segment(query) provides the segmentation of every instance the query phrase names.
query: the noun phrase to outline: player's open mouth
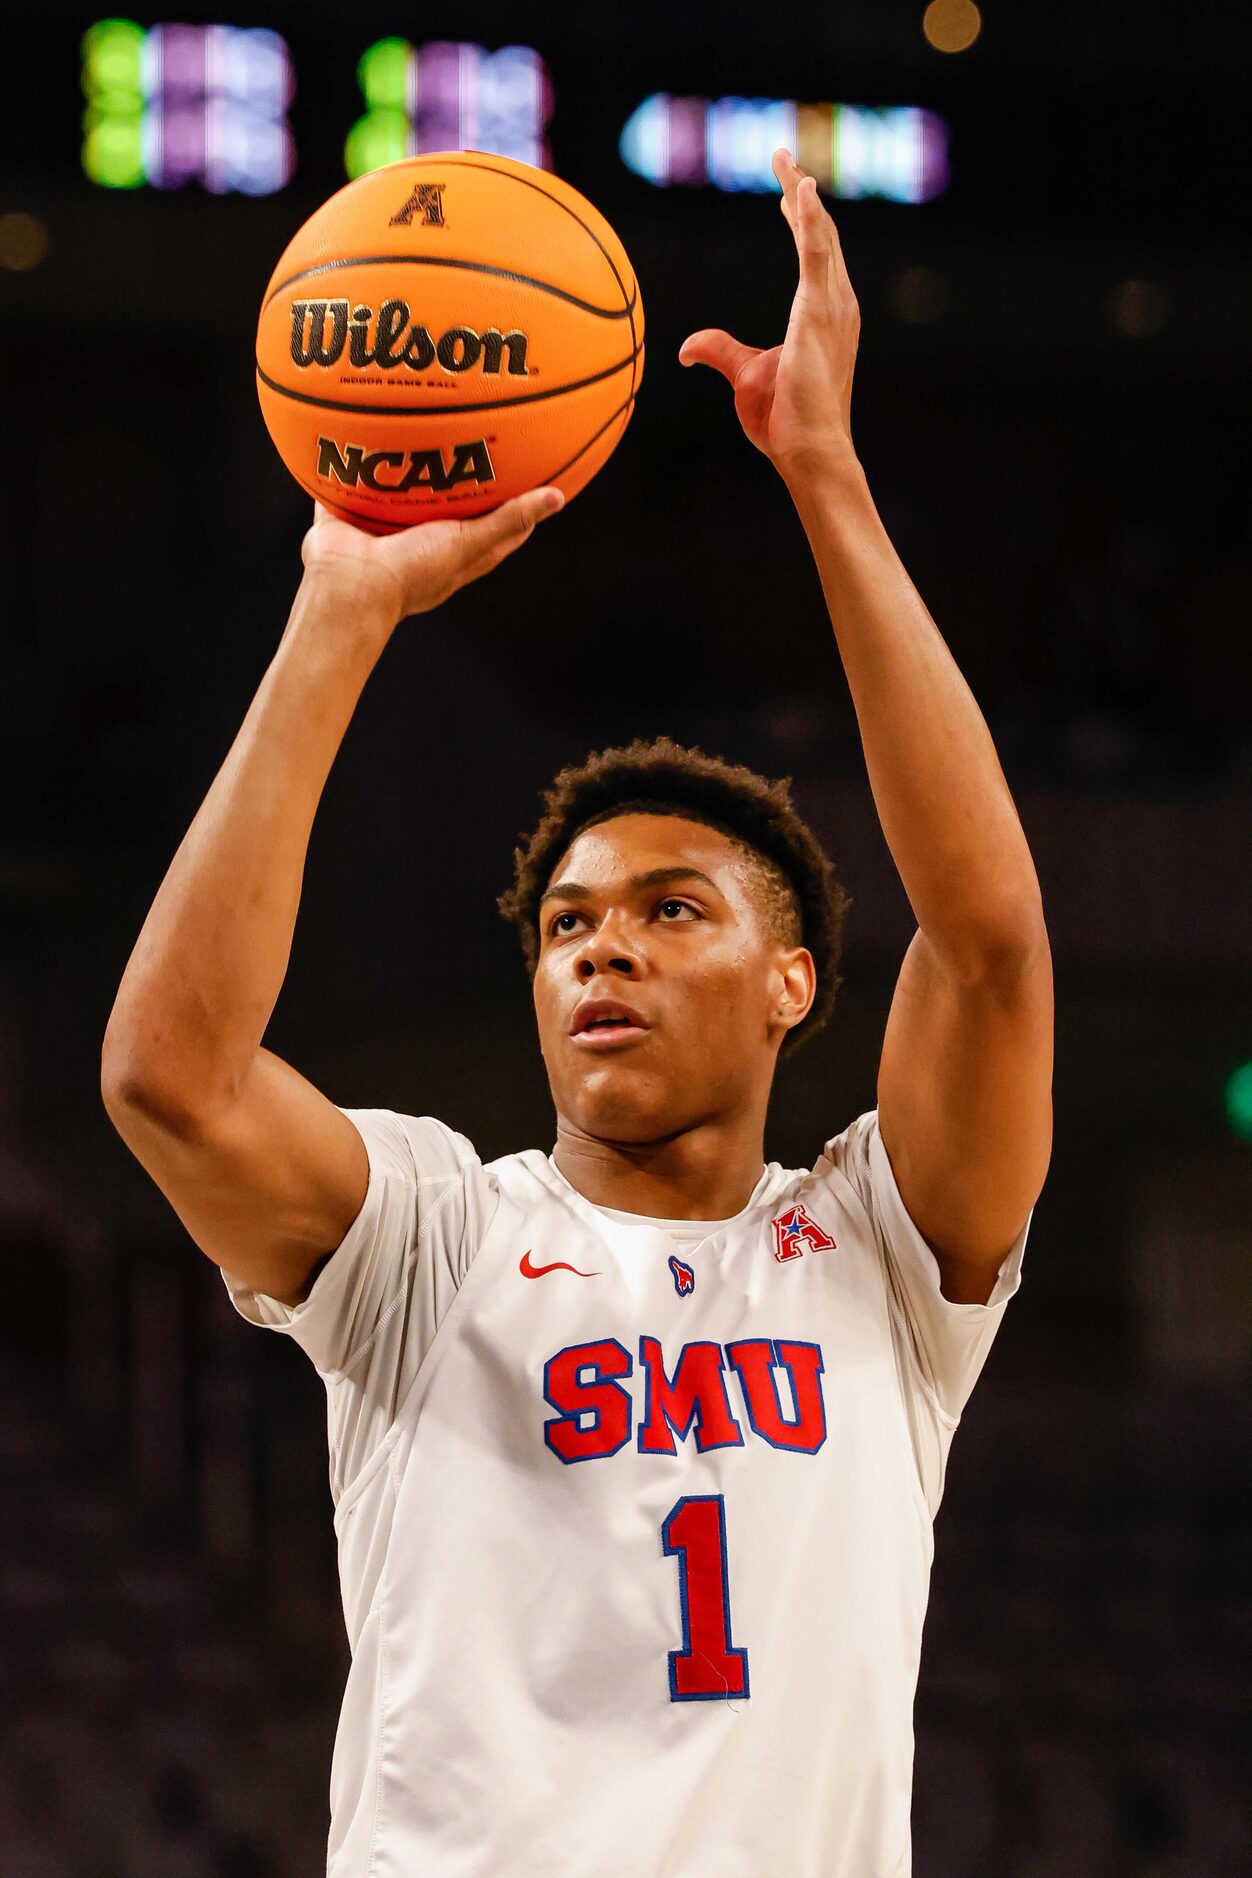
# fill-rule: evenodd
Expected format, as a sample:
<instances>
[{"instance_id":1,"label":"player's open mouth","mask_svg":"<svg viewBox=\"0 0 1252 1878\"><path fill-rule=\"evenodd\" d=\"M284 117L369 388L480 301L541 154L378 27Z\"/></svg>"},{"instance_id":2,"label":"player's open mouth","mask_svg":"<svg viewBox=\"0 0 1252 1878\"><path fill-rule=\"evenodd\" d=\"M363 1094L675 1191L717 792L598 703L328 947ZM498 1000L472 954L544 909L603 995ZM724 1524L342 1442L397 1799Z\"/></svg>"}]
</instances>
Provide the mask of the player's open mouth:
<instances>
[{"instance_id":1,"label":"player's open mouth","mask_svg":"<svg viewBox=\"0 0 1252 1878\"><path fill-rule=\"evenodd\" d=\"M624 1020L598 1020L573 1035L572 1040L576 1045L585 1048L600 1049L643 1037L647 1034L647 1027Z\"/></svg>"},{"instance_id":2,"label":"player's open mouth","mask_svg":"<svg viewBox=\"0 0 1252 1878\"><path fill-rule=\"evenodd\" d=\"M644 1036L649 1027L641 1015L630 1007L614 1000L588 1000L575 1014L571 1030L572 1041L584 1048L605 1048Z\"/></svg>"}]
</instances>

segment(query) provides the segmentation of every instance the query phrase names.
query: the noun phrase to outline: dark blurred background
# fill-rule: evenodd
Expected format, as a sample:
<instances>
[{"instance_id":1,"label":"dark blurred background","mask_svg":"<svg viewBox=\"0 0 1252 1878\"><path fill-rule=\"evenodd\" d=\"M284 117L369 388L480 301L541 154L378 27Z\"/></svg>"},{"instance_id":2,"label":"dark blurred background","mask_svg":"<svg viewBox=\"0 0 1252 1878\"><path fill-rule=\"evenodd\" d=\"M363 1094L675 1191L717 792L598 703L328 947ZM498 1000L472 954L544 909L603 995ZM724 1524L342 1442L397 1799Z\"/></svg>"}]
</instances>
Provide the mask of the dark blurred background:
<instances>
[{"instance_id":1,"label":"dark blurred background","mask_svg":"<svg viewBox=\"0 0 1252 1878\"><path fill-rule=\"evenodd\" d=\"M219 1279L110 1131L97 1098L98 1050L115 987L150 900L271 656L296 584L308 505L269 445L253 394L251 345L262 288L289 235L344 178L343 141L364 110L356 63L381 38L533 47L549 75L548 160L614 222L637 268L648 318L648 364L632 428L591 488L503 570L397 634L350 730L315 832L291 972L269 1039L338 1101L438 1114L490 1156L552 1140L524 973L492 903L553 768L607 742L663 731L794 780L855 901L836 1025L780 1076L768 1153L798 1165L872 1101L881 1030L911 921L869 801L854 720L804 537L771 467L740 438L723 382L676 366L680 340L709 323L761 344L780 338L794 281L794 245L771 194L648 180L621 157L621 129L653 94L927 109L948 126L950 184L926 201L829 195L864 316L853 430L885 523L985 710L1037 858L1058 964L1057 1148L1015 1302L957 1439L943 1508L917 1710L916 1869L920 1878L1220 1878L1252 1869L1239 1744L1250 1602L1247 1458L1252 1002L1249 926L1252 270L1245 233L1252 34L1243 4L985 3L648 7L480 3L467 23L424 8L283 0L227 18L282 34L295 75L286 184L269 195L115 183L139 146L97 138L84 173L83 33L103 14L51 0L5 20L0 70L0 1249L3 1255L0 1612L7 1667L0 1717L0 1870L17 1878L299 1878L323 1868L331 1743L345 1669L319 1381L300 1351L235 1319Z\"/></svg>"}]
</instances>

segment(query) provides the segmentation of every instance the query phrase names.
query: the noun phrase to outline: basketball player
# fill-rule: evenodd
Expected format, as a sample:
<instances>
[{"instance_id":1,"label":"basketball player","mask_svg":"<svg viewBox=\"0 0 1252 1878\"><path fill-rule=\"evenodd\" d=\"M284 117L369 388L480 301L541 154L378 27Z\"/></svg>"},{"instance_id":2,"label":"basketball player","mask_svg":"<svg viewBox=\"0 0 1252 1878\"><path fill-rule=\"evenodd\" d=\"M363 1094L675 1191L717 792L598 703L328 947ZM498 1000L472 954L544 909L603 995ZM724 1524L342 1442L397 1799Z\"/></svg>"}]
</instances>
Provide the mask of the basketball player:
<instances>
[{"instance_id":1,"label":"basketball player","mask_svg":"<svg viewBox=\"0 0 1252 1878\"><path fill-rule=\"evenodd\" d=\"M222 1275L242 1316L298 1340L326 1383L334 1516L351 1661L332 1767L329 1873L342 1878L892 1878L910 1870L911 1713L937 1508L952 1434L1013 1291L1050 1152L1051 966L1035 870L984 720L878 520L849 433L858 315L836 232L809 178L781 151L774 159L801 272L785 343L765 352L701 331L681 351L731 381L742 428L786 480L817 562L855 705L880 822L917 919L883 1042L877 1106L828 1139L809 1169L763 1163L763 1128L775 1062L830 1013L843 897L782 787L664 741L606 753L558 778L502 908L521 927L556 1114L556 1144L483 1164L469 1141L433 1118L338 1108L261 1045L286 969L310 829L322 787L362 687L396 625L497 564L558 501L542 489L466 524L436 522L378 540L319 514L288 629L234 745L168 872L127 969L104 1046L108 1112Z\"/></svg>"}]
</instances>

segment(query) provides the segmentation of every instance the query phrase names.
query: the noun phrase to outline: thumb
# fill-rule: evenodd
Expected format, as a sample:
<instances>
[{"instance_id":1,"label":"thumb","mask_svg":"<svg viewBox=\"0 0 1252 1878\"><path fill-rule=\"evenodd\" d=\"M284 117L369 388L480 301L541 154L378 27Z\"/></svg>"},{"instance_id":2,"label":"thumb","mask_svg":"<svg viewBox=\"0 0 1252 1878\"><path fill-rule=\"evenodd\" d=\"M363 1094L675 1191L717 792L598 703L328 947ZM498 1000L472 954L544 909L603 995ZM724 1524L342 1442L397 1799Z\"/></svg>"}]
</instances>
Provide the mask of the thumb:
<instances>
[{"instance_id":1,"label":"thumb","mask_svg":"<svg viewBox=\"0 0 1252 1878\"><path fill-rule=\"evenodd\" d=\"M679 361L684 365L705 364L722 373L733 386L744 367L760 354L761 349L744 345L722 330L709 329L700 331L688 337L679 350Z\"/></svg>"}]
</instances>

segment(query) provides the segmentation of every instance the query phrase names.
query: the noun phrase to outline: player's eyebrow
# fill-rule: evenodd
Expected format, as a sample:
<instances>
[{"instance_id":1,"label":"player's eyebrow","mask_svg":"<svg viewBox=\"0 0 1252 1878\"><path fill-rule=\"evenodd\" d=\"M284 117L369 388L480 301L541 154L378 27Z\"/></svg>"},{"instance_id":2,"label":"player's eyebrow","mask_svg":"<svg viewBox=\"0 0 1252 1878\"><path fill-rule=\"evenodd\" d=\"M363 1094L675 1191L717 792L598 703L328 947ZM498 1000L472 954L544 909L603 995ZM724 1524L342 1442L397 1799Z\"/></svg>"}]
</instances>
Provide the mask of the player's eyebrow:
<instances>
[{"instance_id":1,"label":"player's eyebrow","mask_svg":"<svg viewBox=\"0 0 1252 1878\"><path fill-rule=\"evenodd\" d=\"M636 892L660 885L674 884L681 880L698 881L720 894L720 890L712 879L700 870L682 865L670 865L651 869L631 877L626 884L631 891ZM549 886L540 897L540 906L550 898L583 899L591 898L592 888L575 881L563 881Z\"/></svg>"}]
</instances>

